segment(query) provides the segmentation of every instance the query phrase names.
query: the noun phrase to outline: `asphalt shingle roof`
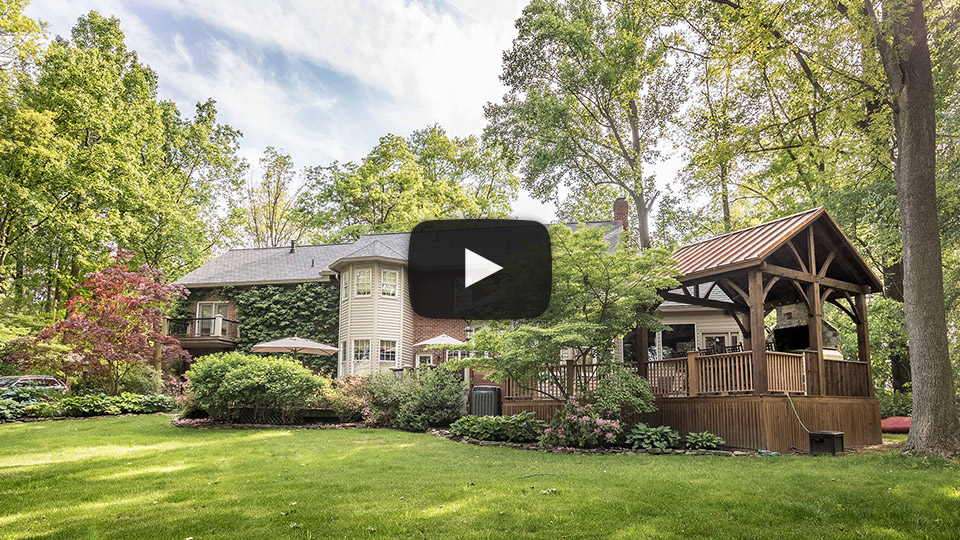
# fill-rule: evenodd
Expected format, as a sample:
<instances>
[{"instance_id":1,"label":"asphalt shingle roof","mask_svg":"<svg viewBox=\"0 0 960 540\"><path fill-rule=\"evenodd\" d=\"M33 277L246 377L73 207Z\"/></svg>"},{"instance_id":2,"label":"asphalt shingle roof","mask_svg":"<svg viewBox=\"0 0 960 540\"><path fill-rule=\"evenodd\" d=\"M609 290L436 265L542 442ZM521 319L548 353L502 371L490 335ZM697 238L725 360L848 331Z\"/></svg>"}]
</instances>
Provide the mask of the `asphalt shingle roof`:
<instances>
[{"instance_id":1,"label":"asphalt shingle roof","mask_svg":"<svg viewBox=\"0 0 960 540\"><path fill-rule=\"evenodd\" d=\"M407 260L410 233L383 233L363 235L355 243L297 246L292 254L289 246L272 248L253 248L231 249L179 279L176 283L188 287L214 287L218 286L283 283L297 283L322 280L321 275L333 272L331 267L336 261L349 258L383 257L392 259ZM618 222L588 222L589 227L610 227L605 235L611 246L615 245L622 229Z\"/></svg>"}]
</instances>

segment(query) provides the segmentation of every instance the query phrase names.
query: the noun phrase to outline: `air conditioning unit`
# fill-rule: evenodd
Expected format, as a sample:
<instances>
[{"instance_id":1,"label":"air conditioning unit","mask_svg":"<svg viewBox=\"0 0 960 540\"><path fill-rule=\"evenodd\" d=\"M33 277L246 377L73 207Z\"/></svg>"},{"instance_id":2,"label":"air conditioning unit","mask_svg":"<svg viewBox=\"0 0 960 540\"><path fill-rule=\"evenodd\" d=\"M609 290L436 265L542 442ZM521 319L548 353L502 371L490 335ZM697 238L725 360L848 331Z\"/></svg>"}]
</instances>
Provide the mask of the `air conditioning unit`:
<instances>
[{"instance_id":1,"label":"air conditioning unit","mask_svg":"<svg viewBox=\"0 0 960 540\"><path fill-rule=\"evenodd\" d=\"M497 386L474 386L472 392L471 411L473 415L480 416L500 416L502 412L501 407L501 388Z\"/></svg>"}]
</instances>

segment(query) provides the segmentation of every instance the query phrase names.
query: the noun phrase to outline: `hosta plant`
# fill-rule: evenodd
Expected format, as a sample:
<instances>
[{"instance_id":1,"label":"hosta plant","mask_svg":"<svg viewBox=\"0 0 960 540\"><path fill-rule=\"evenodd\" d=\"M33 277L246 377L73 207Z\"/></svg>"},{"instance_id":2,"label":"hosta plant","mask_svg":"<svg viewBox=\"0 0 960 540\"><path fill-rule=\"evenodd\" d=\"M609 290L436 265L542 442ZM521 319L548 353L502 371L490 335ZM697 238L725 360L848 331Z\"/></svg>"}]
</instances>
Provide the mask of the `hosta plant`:
<instances>
[{"instance_id":1,"label":"hosta plant","mask_svg":"<svg viewBox=\"0 0 960 540\"><path fill-rule=\"evenodd\" d=\"M724 439L714 434L707 431L701 432L692 432L687 434L685 440L687 448L694 449L714 449L725 443Z\"/></svg>"},{"instance_id":2,"label":"hosta plant","mask_svg":"<svg viewBox=\"0 0 960 540\"><path fill-rule=\"evenodd\" d=\"M642 423L638 423L630 432L626 438L626 442L634 449L662 449L678 447L680 440L679 433L668 426L649 427Z\"/></svg>"}]
</instances>

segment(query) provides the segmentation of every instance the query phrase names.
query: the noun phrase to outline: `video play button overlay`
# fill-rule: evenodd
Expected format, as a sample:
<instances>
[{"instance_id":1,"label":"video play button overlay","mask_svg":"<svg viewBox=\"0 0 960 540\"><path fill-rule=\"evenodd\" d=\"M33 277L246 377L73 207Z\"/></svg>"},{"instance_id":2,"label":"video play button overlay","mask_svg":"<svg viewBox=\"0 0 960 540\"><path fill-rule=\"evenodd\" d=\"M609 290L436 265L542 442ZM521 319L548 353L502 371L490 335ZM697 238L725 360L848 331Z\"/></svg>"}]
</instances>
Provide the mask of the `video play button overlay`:
<instances>
[{"instance_id":1,"label":"video play button overlay","mask_svg":"<svg viewBox=\"0 0 960 540\"><path fill-rule=\"evenodd\" d=\"M419 223L411 233L409 248L409 279L411 307L421 317L439 319L469 319L478 320L535 318L545 311L550 302L552 271L549 233L543 225L534 221L487 219L483 220L436 220Z\"/></svg>"},{"instance_id":2,"label":"video play button overlay","mask_svg":"<svg viewBox=\"0 0 960 540\"><path fill-rule=\"evenodd\" d=\"M466 248L464 248L464 287L469 287L491 275L502 270L502 266L498 265Z\"/></svg>"}]
</instances>

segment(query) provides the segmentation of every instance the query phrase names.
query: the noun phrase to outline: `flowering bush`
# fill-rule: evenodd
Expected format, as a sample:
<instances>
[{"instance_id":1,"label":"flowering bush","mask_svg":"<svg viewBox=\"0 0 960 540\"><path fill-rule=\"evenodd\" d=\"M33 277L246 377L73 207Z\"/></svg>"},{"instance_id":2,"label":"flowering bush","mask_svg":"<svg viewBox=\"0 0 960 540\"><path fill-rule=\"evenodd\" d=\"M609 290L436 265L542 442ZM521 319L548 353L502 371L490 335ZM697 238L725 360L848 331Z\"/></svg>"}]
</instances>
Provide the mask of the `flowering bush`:
<instances>
[{"instance_id":1,"label":"flowering bush","mask_svg":"<svg viewBox=\"0 0 960 540\"><path fill-rule=\"evenodd\" d=\"M540 439L541 446L559 446L585 448L592 448L602 446L611 446L617 443L622 429L620 421L615 419L612 411L600 409L590 404L581 404L575 397L571 397L561 410L552 418Z\"/></svg>"}]
</instances>

